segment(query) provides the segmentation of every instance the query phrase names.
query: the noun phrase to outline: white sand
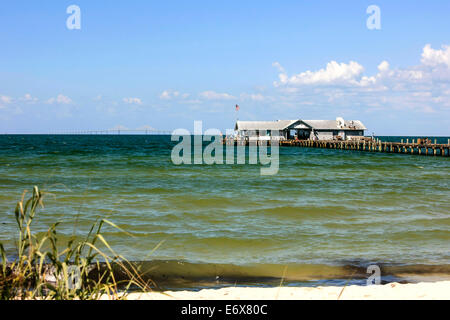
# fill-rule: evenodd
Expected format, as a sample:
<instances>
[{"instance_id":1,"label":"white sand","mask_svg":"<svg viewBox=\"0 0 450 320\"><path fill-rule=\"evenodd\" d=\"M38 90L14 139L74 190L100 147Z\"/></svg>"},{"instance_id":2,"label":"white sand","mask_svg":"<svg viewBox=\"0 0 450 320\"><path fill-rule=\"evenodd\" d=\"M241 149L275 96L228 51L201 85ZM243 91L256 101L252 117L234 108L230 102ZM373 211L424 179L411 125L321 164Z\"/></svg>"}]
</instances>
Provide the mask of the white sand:
<instances>
[{"instance_id":1,"label":"white sand","mask_svg":"<svg viewBox=\"0 0 450 320\"><path fill-rule=\"evenodd\" d=\"M382 299L393 300L398 300L407 299L418 300L441 299L450 300L450 281L441 281L439 282L425 282L414 284L406 284L392 283L384 285L362 286L334 287L292 287L270 288L255 288L233 287L218 289L207 289L199 291L169 291L162 293L155 292L142 294L143 293L135 293L128 296L128 300L239 300L337 300L341 293L340 300L359 300L363 299L372 300L378 300Z\"/></svg>"}]
</instances>

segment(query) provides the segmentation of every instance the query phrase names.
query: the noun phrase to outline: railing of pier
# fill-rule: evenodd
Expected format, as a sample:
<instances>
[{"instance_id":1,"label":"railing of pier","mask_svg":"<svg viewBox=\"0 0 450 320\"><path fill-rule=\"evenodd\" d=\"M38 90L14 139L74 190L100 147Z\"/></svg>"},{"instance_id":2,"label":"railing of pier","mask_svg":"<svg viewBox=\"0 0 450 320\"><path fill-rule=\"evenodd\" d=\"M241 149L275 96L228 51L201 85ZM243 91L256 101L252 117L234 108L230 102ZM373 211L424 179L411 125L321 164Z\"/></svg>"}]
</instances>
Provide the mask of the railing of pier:
<instances>
[{"instance_id":1,"label":"railing of pier","mask_svg":"<svg viewBox=\"0 0 450 320\"><path fill-rule=\"evenodd\" d=\"M349 150L369 152L379 152L401 154L450 157L450 140L449 138L447 144L439 144L435 139L434 143L428 140L423 141L423 139L407 141L402 140L401 142L388 142L375 139L365 138L367 139L351 140L285 140L279 141L279 146L290 147L299 147L318 148L342 150ZM249 142L245 140L233 140L225 139L224 144L244 145L248 146ZM257 144L270 145L270 141L258 141Z\"/></svg>"}]
</instances>

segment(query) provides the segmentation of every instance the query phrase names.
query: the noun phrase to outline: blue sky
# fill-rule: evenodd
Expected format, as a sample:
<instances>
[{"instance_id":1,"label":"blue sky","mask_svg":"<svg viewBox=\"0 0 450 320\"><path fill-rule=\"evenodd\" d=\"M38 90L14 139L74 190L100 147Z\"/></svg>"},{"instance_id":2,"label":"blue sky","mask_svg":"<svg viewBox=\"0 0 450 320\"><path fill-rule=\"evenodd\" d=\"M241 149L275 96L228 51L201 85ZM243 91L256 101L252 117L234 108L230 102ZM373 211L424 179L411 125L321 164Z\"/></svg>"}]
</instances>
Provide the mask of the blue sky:
<instances>
[{"instance_id":1,"label":"blue sky","mask_svg":"<svg viewBox=\"0 0 450 320\"><path fill-rule=\"evenodd\" d=\"M0 2L0 132L54 132L113 128L121 126L133 129L146 126L164 130L180 128L192 129L194 120L203 120L205 128L232 129L236 116L234 105L240 104L239 120L306 119L333 119L339 117L362 120L372 133L379 135L450 135L450 3L446 1L429 1L420 3L409 1L198 1L80 1L5 1ZM66 27L67 7L74 4L81 8L81 30L70 30ZM381 12L381 30L369 30L366 25L368 5L377 5Z\"/></svg>"}]
</instances>

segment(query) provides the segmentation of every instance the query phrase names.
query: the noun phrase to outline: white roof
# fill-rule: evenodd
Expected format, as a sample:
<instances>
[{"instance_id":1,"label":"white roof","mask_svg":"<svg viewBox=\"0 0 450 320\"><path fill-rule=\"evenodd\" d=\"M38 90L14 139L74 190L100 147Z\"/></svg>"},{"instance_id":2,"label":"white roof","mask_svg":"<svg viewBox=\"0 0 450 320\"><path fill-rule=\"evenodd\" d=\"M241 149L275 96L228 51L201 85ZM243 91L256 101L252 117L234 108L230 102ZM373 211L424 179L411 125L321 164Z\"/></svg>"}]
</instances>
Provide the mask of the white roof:
<instances>
[{"instance_id":1,"label":"white roof","mask_svg":"<svg viewBox=\"0 0 450 320\"><path fill-rule=\"evenodd\" d=\"M357 120L348 120L343 123L345 123L342 128L337 120L278 120L276 121L237 121L235 128L235 130L241 131L246 130L284 130L290 127L293 129L309 129L311 128L317 130L368 130L361 121Z\"/></svg>"},{"instance_id":2,"label":"white roof","mask_svg":"<svg viewBox=\"0 0 450 320\"><path fill-rule=\"evenodd\" d=\"M278 120L276 121L237 121L235 129L238 130L283 130L300 120Z\"/></svg>"},{"instance_id":3,"label":"white roof","mask_svg":"<svg viewBox=\"0 0 450 320\"><path fill-rule=\"evenodd\" d=\"M367 130L367 129L361 121L357 120L349 120L345 121L345 123L343 127L340 126L338 121L334 120L302 120L303 123L316 130Z\"/></svg>"}]
</instances>

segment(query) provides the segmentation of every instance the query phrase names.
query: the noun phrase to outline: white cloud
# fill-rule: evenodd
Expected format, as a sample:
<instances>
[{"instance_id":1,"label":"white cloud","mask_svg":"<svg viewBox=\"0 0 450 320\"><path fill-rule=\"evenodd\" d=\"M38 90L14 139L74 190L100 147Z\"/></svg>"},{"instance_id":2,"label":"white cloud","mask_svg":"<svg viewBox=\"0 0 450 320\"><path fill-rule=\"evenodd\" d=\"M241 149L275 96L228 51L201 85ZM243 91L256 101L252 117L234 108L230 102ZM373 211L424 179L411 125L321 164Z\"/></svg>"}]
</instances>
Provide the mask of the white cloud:
<instances>
[{"instance_id":1,"label":"white cloud","mask_svg":"<svg viewBox=\"0 0 450 320\"><path fill-rule=\"evenodd\" d=\"M379 72L385 72L389 70L390 66L388 62L386 61L384 61L380 63L378 67Z\"/></svg>"},{"instance_id":2,"label":"white cloud","mask_svg":"<svg viewBox=\"0 0 450 320\"><path fill-rule=\"evenodd\" d=\"M279 81L274 82L275 87L295 88L307 86L346 86L351 87L374 88L378 85L378 89L385 88L388 83L391 88L405 88L405 84L416 83L424 83L436 80L443 81L450 80L450 73L448 69L450 66L450 46L443 45L441 50L433 50L429 44L423 48L421 65L408 67L403 69L391 69L390 64L386 61L382 61L378 66L378 74L372 76L364 75L364 67L359 63L352 61L348 63L339 63L335 61L329 62L326 67L317 71L305 71L295 75L289 76L283 67L278 62L272 63L280 72L279 77ZM430 67L442 66L440 68L430 68Z\"/></svg>"},{"instance_id":3,"label":"white cloud","mask_svg":"<svg viewBox=\"0 0 450 320\"><path fill-rule=\"evenodd\" d=\"M218 93L214 91L204 91L199 94L200 97L209 100L232 100L237 98L227 93Z\"/></svg>"},{"instance_id":4,"label":"white cloud","mask_svg":"<svg viewBox=\"0 0 450 320\"><path fill-rule=\"evenodd\" d=\"M240 99L243 100L259 101L263 101L267 99L268 98L259 93L253 94L243 93L240 95Z\"/></svg>"},{"instance_id":5,"label":"white cloud","mask_svg":"<svg viewBox=\"0 0 450 320\"><path fill-rule=\"evenodd\" d=\"M134 97L131 97L127 98L123 98L123 102L127 104L133 104L140 105L142 104L142 100L139 98Z\"/></svg>"},{"instance_id":6,"label":"white cloud","mask_svg":"<svg viewBox=\"0 0 450 320\"><path fill-rule=\"evenodd\" d=\"M380 72L376 77L378 82L396 82L396 84L419 82L426 79L427 76L426 71L421 69L417 67L412 67L405 69L385 70Z\"/></svg>"},{"instance_id":7,"label":"white cloud","mask_svg":"<svg viewBox=\"0 0 450 320\"><path fill-rule=\"evenodd\" d=\"M412 95L416 97L431 97L433 93L424 91L419 91L417 92L413 92Z\"/></svg>"},{"instance_id":8,"label":"white cloud","mask_svg":"<svg viewBox=\"0 0 450 320\"><path fill-rule=\"evenodd\" d=\"M402 68L392 68L387 60L383 61L378 65L378 72L373 75L364 74L364 67L357 62L339 63L332 61L324 68L317 71L306 71L290 76L278 62L272 64L280 71L279 78L274 84L281 94L279 98L291 104L301 104L309 101L321 106L330 105L337 106L374 107L390 109L408 109L429 113L450 106L450 100L446 94L450 91L450 46L444 45L441 50L433 50L430 45L425 45L422 52L421 64Z\"/></svg>"},{"instance_id":9,"label":"white cloud","mask_svg":"<svg viewBox=\"0 0 450 320\"><path fill-rule=\"evenodd\" d=\"M0 95L0 105L4 105L12 103L13 99L11 97L3 95Z\"/></svg>"},{"instance_id":10,"label":"white cloud","mask_svg":"<svg viewBox=\"0 0 450 320\"><path fill-rule=\"evenodd\" d=\"M284 68L283 68L279 62L274 62L272 65L272 66L277 68L280 73L285 74L286 72Z\"/></svg>"},{"instance_id":11,"label":"white cloud","mask_svg":"<svg viewBox=\"0 0 450 320\"><path fill-rule=\"evenodd\" d=\"M186 99L188 100L183 100L182 103L190 105L196 105L201 104L205 101L203 101L199 99Z\"/></svg>"},{"instance_id":12,"label":"white cloud","mask_svg":"<svg viewBox=\"0 0 450 320\"><path fill-rule=\"evenodd\" d=\"M326 68L315 71L306 71L299 74L288 77L286 73L279 63L275 62L273 65L277 67L281 72L279 75L280 82L275 82L275 86L284 85L292 85L296 86L303 85L328 85L357 84L364 70L363 66L356 62L350 61L348 64L344 63L339 63L335 61L332 61L327 64Z\"/></svg>"},{"instance_id":13,"label":"white cloud","mask_svg":"<svg viewBox=\"0 0 450 320\"><path fill-rule=\"evenodd\" d=\"M435 66L441 65L445 65L450 68L450 46L446 45L442 45L442 50L436 50L432 48L430 44L427 44L424 48L423 50L421 62L425 65L434 67Z\"/></svg>"},{"instance_id":14,"label":"white cloud","mask_svg":"<svg viewBox=\"0 0 450 320\"><path fill-rule=\"evenodd\" d=\"M23 101L29 103L34 103L38 102L39 99L35 97L31 96L32 95L28 93L23 96L25 97L23 97L18 100Z\"/></svg>"},{"instance_id":15,"label":"white cloud","mask_svg":"<svg viewBox=\"0 0 450 320\"><path fill-rule=\"evenodd\" d=\"M50 104L72 104L73 102L70 98L61 94L60 94L55 98L53 98L53 97L47 100L47 103Z\"/></svg>"},{"instance_id":16,"label":"white cloud","mask_svg":"<svg viewBox=\"0 0 450 320\"><path fill-rule=\"evenodd\" d=\"M163 91L160 96L160 99L167 100L171 99L171 95L169 91Z\"/></svg>"},{"instance_id":17,"label":"white cloud","mask_svg":"<svg viewBox=\"0 0 450 320\"><path fill-rule=\"evenodd\" d=\"M188 93L181 93L178 91L164 90L160 95L160 99L165 100L170 100L176 98L186 99L191 95Z\"/></svg>"}]
</instances>

